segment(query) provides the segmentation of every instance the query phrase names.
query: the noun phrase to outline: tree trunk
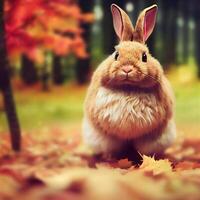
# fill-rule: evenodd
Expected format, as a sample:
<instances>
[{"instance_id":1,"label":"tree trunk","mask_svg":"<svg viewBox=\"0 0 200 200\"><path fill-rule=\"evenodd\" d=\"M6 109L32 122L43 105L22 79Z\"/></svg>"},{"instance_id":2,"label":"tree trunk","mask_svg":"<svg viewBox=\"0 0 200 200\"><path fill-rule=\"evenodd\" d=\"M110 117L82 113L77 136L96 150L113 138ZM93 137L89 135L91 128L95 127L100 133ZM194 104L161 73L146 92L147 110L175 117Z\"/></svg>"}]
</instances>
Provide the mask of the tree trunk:
<instances>
[{"instance_id":1,"label":"tree trunk","mask_svg":"<svg viewBox=\"0 0 200 200\"><path fill-rule=\"evenodd\" d=\"M200 25L199 27L200 21L200 11L199 13L200 5L198 3L198 1L196 1L198 0L194 1L195 8L194 9L194 15L196 24L195 31L195 39L196 43L194 44L196 44L195 49L195 55L198 69L197 72L197 76L200 80L200 35L199 37L200 29Z\"/></svg>"},{"instance_id":2,"label":"tree trunk","mask_svg":"<svg viewBox=\"0 0 200 200\"><path fill-rule=\"evenodd\" d=\"M10 80L9 70L9 66L7 58L6 44L5 37L4 14L4 1L2 0L0 2L0 53L1 57L0 62L0 88L3 94L3 98L5 110L10 130L12 149L15 151L19 151L21 148L21 133L18 118L17 116L15 102L13 96Z\"/></svg>"},{"instance_id":3,"label":"tree trunk","mask_svg":"<svg viewBox=\"0 0 200 200\"><path fill-rule=\"evenodd\" d=\"M103 11L102 27L103 31L103 44L104 54L108 55L112 53L114 51L114 47L117 43L118 38L117 37L114 30L113 25L112 19L112 15L110 11L110 5L115 1L111 0L105 0L107 1L102 1Z\"/></svg>"},{"instance_id":4,"label":"tree trunk","mask_svg":"<svg viewBox=\"0 0 200 200\"><path fill-rule=\"evenodd\" d=\"M33 61L30 60L27 56L23 55L22 54L21 67L21 77L24 83L28 85L32 85L36 83L38 80L39 79L38 76L36 67L34 65Z\"/></svg>"},{"instance_id":5,"label":"tree trunk","mask_svg":"<svg viewBox=\"0 0 200 200\"><path fill-rule=\"evenodd\" d=\"M182 10L184 19L183 34L183 63L187 63L188 62L189 54L189 24L188 26L189 20L189 15L190 15L189 11L189 7L188 3L181 1L183 5L182 8L183 6Z\"/></svg>"},{"instance_id":6,"label":"tree trunk","mask_svg":"<svg viewBox=\"0 0 200 200\"><path fill-rule=\"evenodd\" d=\"M195 55L198 69L197 67L197 76L199 80L200 78L200 39L199 35L200 31L200 14L198 20L197 18L195 33L195 42L196 40Z\"/></svg>"},{"instance_id":7,"label":"tree trunk","mask_svg":"<svg viewBox=\"0 0 200 200\"><path fill-rule=\"evenodd\" d=\"M89 55L87 58L78 58L77 61L75 71L76 79L79 84L83 84L87 82L88 80L90 69L91 60L90 53L90 45L89 47L90 42L91 28L91 24L86 23L82 23L81 26L84 32L83 34L83 38L87 46L87 49L86 49ZM81 9L83 13L87 13L92 12L94 1L86 0L79 0L79 4Z\"/></svg>"},{"instance_id":8,"label":"tree trunk","mask_svg":"<svg viewBox=\"0 0 200 200\"><path fill-rule=\"evenodd\" d=\"M177 10L178 0L174 1L175 0L170 0L166 1L162 0L164 1L161 1L162 11L162 19L161 23L162 27L162 54L163 56L162 61L164 65L165 68L169 67L172 64L176 63L176 54L177 34L177 26L176 22L177 18Z\"/></svg>"},{"instance_id":9,"label":"tree trunk","mask_svg":"<svg viewBox=\"0 0 200 200\"><path fill-rule=\"evenodd\" d=\"M47 63L44 63L44 65L41 72L41 78L42 86L42 90L45 92L49 91L49 77L50 77L49 73L47 69L48 69Z\"/></svg>"},{"instance_id":10,"label":"tree trunk","mask_svg":"<svg viewBox=\"0 0 200 200\"><path fill-rule=\"evenodd\" d=\"M52 70L53 82L55 85L59 85L63 84L64 80L63 69L62 71L61 57L56 55L53 55L53 68Z\"/></svg>"}]
</instances>

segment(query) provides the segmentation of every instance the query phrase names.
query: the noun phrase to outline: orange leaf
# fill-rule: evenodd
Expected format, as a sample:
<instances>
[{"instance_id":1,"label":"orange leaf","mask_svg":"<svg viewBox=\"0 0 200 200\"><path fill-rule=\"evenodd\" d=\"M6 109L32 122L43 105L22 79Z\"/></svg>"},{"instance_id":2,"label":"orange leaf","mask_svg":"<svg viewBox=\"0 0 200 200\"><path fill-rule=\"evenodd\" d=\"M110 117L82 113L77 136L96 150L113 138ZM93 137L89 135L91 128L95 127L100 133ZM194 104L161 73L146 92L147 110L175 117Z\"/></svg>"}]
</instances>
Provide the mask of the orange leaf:
<instances>
[{"instance_id":1,"label":"orange leaf","mask_svg":"<svg viewBox=\"0 0 200 200\"><path fill-rule=\"evenodd\" d=\"M154 174L152 175L157 175L165 173L169 173L172 172L172 167L170 161L166 159L162 160L163 159L159 160L155 160L154 158L150 157L144 155L143 158L143 162L139 169L145 172L151 172Z\"/></svg>"},{"instance_id":2,"label":"orange leaf","mask_svg":"<svg viewBox=\"0 0 200 200\"><path fill-rule=\"evenodd\" d=\"M126 158L127 159L122 159L118 161L118 166L121 168L126 169L131 167L132 166L132 162L130 161Z\"/></svg>"},{"instance_id":3,"label":"orange leaf","mask_svg":"<svg viewBox=\"0 0 200 200\"><path fill-rule=\"evenodd\" d=\"M177 171L188 170L193 169L200 168L200 163L188 161L182 161L184 162L180 162L175 166L175 170Z\"/></svg>"}]
</instances>

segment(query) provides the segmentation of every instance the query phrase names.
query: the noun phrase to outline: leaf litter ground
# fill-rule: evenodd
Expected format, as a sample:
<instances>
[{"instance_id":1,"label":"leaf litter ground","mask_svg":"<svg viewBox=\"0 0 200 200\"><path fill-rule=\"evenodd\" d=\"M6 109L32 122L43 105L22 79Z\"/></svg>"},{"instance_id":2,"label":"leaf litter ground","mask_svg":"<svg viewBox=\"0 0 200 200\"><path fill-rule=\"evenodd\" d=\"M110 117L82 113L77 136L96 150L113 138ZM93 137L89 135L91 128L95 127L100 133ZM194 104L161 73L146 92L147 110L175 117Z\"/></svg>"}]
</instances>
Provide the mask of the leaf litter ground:
<instances>
[{"instance_id":1,"label":"leaf litter ground","mask_svg":"<svg viewBox=\"0 0 200 200\"><path fill-rule=\"evenodd\" d=\"M143 161L140 165L136 165L132 159L132 161L125 157L119 160L108 158L102 158L94 156L82 143L81 138L79 133L67 134L65 132L52 130L47 139L36 139L36 136L24 134L23 139L23 150L19 153L13 153L10 149L8 136L3 135L1 139L0 148L0 199L13 200L62 200L66 199L75 200L102 200L113 199L118 200L127 199L145 200L170 199L168 200L200 199L200 138L192 138L178 139L176 143L170 148L166 152L162 159L155 159L147 156L143 156Z\"/></svg>"}]
</instances>

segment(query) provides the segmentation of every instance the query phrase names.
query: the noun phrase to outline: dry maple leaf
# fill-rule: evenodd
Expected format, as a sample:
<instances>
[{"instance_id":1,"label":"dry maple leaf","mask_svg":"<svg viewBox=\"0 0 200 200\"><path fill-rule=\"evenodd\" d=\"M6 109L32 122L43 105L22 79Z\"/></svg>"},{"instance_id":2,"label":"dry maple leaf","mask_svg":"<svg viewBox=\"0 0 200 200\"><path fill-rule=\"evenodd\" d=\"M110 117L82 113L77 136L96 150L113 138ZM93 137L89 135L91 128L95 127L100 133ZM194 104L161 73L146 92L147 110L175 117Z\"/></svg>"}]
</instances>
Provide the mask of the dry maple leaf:
<instances>
[{"instance_id":1,"label":"dry maple leaf","mask_svg":"<svg viewBox=\"0 0 200 200\"><path fill-rule=\"evenodd\" d=\"M150 157L143 155L143 162L141 166L140 165L139 169L145 172L152 172L154 176L155 175L158 175L167 173L171 173L172 171L172 167L170 161L166 159L156 160L152 157Z\"/></svg>"}]
</instances>

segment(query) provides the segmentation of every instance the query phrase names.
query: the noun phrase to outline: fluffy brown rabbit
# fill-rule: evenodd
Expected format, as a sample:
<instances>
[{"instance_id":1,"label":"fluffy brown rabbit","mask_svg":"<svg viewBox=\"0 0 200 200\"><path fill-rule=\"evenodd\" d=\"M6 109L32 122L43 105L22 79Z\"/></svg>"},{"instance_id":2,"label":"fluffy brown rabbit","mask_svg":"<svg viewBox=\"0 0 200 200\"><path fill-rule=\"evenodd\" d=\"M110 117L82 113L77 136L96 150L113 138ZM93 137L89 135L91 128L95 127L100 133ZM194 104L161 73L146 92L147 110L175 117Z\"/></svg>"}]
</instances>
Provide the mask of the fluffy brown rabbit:
<instances>
[{"instance_id":1,"label":"fluffy brown rabbit","mask_svg":"<svg viewBox=\"0 0 200 200\"><path fill-rule=\"evenodd\" d=\"M157 8L156 4L142 11L138 18L135 28L133 28L132 24L127 14L120 8L116 5L112 3L111 8L113 19L114 29L121 42L115 47L116 51L100 64L94 73L89 87L85 101L83 127L83 137L86 143L97 153L108 153L119 152L122 150L122 146L128 142L135 149L142 154L150 155L163 152L174 140L176 136L176 130L173 115L173 109L174 99L172 90L159 62L151 56L145 42L152 32L156 21Z\"/></svg>"}]
</instances>

